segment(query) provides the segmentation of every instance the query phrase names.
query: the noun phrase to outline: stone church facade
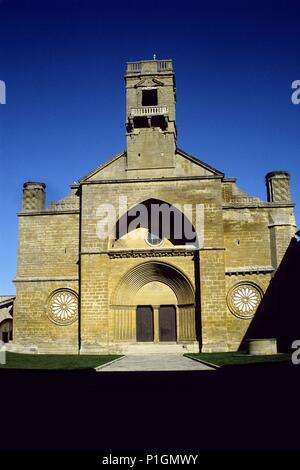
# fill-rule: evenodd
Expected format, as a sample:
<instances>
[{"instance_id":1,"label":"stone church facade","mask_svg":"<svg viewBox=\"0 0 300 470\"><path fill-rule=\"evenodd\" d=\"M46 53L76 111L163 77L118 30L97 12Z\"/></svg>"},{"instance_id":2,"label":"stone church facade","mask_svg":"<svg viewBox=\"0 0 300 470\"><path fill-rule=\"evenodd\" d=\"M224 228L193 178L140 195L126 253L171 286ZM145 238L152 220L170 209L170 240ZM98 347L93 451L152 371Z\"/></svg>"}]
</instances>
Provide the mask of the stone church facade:
<instances>
[{"instance_id":1,"label":"stone church facade","mask_svg":"<svg viewBox=\"0 0 300 470\"><path fill-rule=\"evenodd\" d=\"M288 173L279 170L266 175L267 202L251 196L239 189L234 178L228 178L220 171L177 148L175 111L176 91L172 60L128 62L125 78L126 88L126 127L127 149L89 173L71 187L70 195L45 207L45 183L29 182L24 184L22 209L19 214L19 237L12 347L16 350L43 353L72 353L76 354L182 352L234 351L239 348L259 304L295 232L295 223ZM175 233L176 220L181 222L195 237L187 237L185 232ZM154 206L162 213L154 224L151 213ZM148 215L137 222L143 208ZM116 207L116 218L108 211ZM168 225L168 234L163 228Z\"/></svg>"}]
</instances>

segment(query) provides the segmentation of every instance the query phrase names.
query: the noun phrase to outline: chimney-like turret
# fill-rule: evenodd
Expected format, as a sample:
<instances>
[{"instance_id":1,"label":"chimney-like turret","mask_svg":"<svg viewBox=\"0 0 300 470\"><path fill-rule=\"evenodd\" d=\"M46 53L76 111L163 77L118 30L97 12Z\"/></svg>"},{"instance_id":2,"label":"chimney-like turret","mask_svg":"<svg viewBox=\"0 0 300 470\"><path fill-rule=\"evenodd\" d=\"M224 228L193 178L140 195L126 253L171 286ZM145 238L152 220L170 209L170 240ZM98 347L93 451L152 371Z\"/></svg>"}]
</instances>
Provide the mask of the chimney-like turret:
<instances>
[{"instance_id":1,"label":"chimney-like turret","mask_svg":"<svg viewBox=\"0 0 300 470\"><path fill-rule=\"evenodd\" d=\"M45 208L45 190L46 186L44 183L36 182L25 182L23 186L23 198L22 211L24 212L39 211L43 211Z\"/></svg>"},{"instance_id":2,"label":"chimney-like turret","mask_svg":"<svg viewBox=\"0 0 300 470\"><path fill-rule=\"evenodd\" d=\"M268 202L291 202L290 183L290 176L288 172L284 171L274 171L266 174L266 181Z\"/></svg>"}]
</instances>

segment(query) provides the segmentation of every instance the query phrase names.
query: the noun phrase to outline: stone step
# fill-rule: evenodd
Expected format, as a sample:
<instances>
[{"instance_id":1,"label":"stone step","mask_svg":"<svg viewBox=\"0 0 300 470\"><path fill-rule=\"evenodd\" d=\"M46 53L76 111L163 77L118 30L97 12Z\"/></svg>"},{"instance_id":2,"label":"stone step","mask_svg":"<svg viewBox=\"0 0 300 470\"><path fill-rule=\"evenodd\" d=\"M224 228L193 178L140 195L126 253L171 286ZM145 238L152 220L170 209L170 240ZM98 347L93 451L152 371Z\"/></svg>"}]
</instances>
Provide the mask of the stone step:
<instances>
[{"instance_id":1,"label":"stone step","mask_svg":"<svg viewBox=\"0 0 300 470\"><path fill-rule=\"evenodd\" d=\"M125 345L124 343L122 346L122 354L138 355L159 354L173 354L182 355L186 353L199 352L199 344L197 343L186 344L170 343L148 343L144 342L142 343L136 343Z\"/></svg>"}]
</instances>

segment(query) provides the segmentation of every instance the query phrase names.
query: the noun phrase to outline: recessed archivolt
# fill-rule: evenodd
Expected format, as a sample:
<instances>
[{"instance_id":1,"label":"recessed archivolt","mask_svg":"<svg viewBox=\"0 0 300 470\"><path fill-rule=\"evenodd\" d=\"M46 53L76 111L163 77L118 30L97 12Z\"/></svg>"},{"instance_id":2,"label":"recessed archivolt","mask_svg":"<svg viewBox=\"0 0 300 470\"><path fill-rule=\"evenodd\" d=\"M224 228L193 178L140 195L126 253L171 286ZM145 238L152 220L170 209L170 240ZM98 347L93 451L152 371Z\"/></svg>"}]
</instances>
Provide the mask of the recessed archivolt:
<instances>
[{"instance_id":1,"label":"recessed archivolt","mask_svg":"<svg viewBox=\"0 0 300 470\"><path fill-rule=\"evenodd\" d=\"M155 234L160 236L160 238L169 239L172 245L186 245L198 247L198 239L196 231L190 220L185 213L178 209L178 207L162 200L152 198L138 203L133 206L119 218L112 230L108 242L108 249L111 248L115 241L132 231L136 230L138 227L142 227Z\"/></svg>"},{"instance_id":2,"label":"recessed archivolt","mask_svg":"<svg viewBox=\"0 0 300 470\"><path fill-rule=\"evenodd\" d=\"M143 263L131 269L122 277L117 286L111 300L111 305L127 305L134 302L135 295L143 286L150 282L157 281L165 284L171 288L175 294L177 299L178 305L193 304L195 301L194 290L188 278L180 271L176 268L168 264L159 262L151 262L153 261Z\"/></svg>"}]
</instances>

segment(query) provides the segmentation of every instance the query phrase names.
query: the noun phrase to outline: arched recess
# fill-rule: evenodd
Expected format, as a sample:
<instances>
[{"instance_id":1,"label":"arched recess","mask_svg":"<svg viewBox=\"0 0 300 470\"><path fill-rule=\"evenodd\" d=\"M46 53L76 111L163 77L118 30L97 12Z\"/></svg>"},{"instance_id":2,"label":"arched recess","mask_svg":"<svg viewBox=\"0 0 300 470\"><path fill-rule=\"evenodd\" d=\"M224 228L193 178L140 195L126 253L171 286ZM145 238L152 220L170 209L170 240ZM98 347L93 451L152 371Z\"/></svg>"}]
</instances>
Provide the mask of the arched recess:
<instances>
[{"instance_id":1,"label":"arched recess","mask_svg":"<svg viewBox=\"0 0 300 470\"><path fill-rule=\"evenodd\" d=\"M161 282L169 286L175 294L179 305L188 304L194 304L195 301L194 290L188 278L178 269L173 266L163 262L153 261L149 261L140 264L130 269L121 279L112 297L112 304L117 305L125 305L128 303L128 299L133 299L138 290L146 284L150 282L157 281Z\"/></svg>"},{"instance_id":2,"label":"arched recess","mask_svg":"<svg viewBox=\"0 0 300 470\"><path fill-rule=\"evenodd\" d=\"M12 340L12 336L13 328L12 319L8 318L5 318L0 324L0 340L6 343Z\"/></svg>"},{"instance_id":3,"label":"arched recess","mask_svg":"<svg viewBox=\"0 0 300 470\"><path fill-rule=\"evenodd\" d=\"M165 201L153 198L150 198L139 203L132 207L124 214L119 218L113 231L114 235L114 240L118 240L127 234L141 227L146 229L151 233L162 239L168 239L175 246L181 245L191 246L195 249L199 248L199 243L197 233L195 228L187 215L177 207ZM191 206L188 210L191 211Z\"/></svg>"},{"instance_id":4,"label":"arched recess","mask_svg":"<svg viewBox=\"0 0 300 470\"><path fill-rule=\"evenodd\" d=\"M111 307L114 318L114 340L135 340L135 317L138 293L146 284L155 282L163 284L169 287L174 293L176 297L177 321L178 325L177 334L178 341L196 341L195 304L195 293L192 284L183 272L171 265L160 261L149 261L140 264L130 269L120 280L111 298ZM158 306L154 295L152 305Z\"/></svg>"}]
</instances>

